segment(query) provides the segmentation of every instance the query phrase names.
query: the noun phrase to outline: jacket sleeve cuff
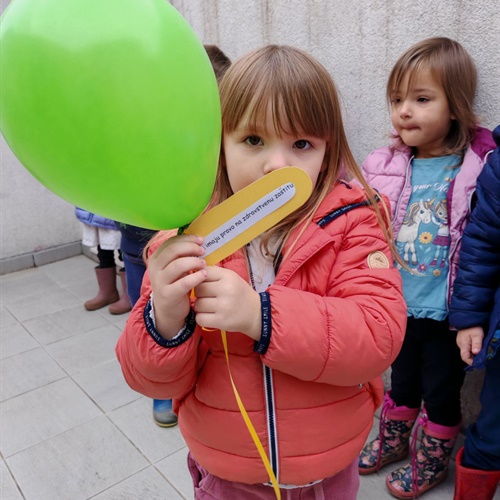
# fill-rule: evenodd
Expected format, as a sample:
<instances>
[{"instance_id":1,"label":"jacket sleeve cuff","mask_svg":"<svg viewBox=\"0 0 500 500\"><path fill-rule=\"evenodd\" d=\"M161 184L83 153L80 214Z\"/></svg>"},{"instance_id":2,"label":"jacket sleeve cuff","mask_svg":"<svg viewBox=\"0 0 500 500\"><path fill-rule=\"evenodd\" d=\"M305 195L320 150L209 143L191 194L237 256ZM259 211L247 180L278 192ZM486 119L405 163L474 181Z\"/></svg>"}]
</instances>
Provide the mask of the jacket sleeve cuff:
<instances>
[{"instance_id":1,"label":"jacket sleeve cuff","mask_svg":"<svg viewBox=\"0 0 500 500\"><path fill-rule=\"evenodd\" d=\"M262 355L266 353L270 343L272 329L270 297L268 292L260 292L262 325L261 330L261 336L259 340L255 342L254 351Z\"/></svg>"},{"instance_id":2,"label":"jacket sleeve cuff","mask_svg":"<svg viewBox=\"0 0 500 500\"><path fill-rule=\"evenodd\" d=\"M166 348L173 348L178 346L187 341L191 337L195 330L196 325L195 318L195 311L191 308L186 320L186 324L182 330L173 338L169 340L161 336L157 330L155 324L152 296L146 304L143 315L146 328L149 334L155 341L159 345Z\"/></svg>"}]
</instances>

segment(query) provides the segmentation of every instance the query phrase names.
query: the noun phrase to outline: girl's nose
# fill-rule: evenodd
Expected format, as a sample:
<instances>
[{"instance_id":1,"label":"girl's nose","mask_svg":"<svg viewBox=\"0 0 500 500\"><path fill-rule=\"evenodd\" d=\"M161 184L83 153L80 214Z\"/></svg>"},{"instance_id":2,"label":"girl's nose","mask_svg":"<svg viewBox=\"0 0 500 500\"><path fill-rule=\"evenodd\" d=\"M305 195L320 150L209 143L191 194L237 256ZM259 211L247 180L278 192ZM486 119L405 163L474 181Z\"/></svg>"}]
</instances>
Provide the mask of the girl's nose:
<instances>
[{"instance_id":1,"label":"girl's nose","mask_svg":"<svg viewBox=\"0 0 500 500\"><path fill-rule=\"evenodd\" d=\"M411 108L408 102L407 101L403 101L400 106L399 113L401 118L410 117L411 117Z\"/></svg>"},{"instance_id":2,"label":"girl's nose","mask_svg":"<svg viewBox=\"0 0 500 500\"><path fill-rule=\"evenodd\" d=\"M265 162L264 169L264 173L269 173L273 171L290 165L286 152L281 148L269 152L269 154Z\"/></svg>"}]
</instances>

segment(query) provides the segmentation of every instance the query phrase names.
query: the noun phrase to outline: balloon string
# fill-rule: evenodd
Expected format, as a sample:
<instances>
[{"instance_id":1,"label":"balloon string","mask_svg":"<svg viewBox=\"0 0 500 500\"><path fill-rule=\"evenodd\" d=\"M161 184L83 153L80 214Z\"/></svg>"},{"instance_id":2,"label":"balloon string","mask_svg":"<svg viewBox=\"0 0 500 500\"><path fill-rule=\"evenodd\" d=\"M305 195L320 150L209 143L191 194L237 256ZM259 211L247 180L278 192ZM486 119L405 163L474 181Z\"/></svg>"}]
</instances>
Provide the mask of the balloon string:
<instances>
[{"instance_id":1,"label":"balloon string","mask_svg":"<svg viewBox=\"0 0 500 500\"><path fill-rule=\"evenodd\" d=\"M226 331L221 330L221 335L224 348L227 365L230 379L239 409L241 413L249 432L263 462L269 477L272 483L274 491L278 500L281 500L281 495L278 483L275 475L270 464L269 460L256 432L254 427L242 402L238 391L235 385L230 369L228 352Z\"/></svg>"}]
</instances>

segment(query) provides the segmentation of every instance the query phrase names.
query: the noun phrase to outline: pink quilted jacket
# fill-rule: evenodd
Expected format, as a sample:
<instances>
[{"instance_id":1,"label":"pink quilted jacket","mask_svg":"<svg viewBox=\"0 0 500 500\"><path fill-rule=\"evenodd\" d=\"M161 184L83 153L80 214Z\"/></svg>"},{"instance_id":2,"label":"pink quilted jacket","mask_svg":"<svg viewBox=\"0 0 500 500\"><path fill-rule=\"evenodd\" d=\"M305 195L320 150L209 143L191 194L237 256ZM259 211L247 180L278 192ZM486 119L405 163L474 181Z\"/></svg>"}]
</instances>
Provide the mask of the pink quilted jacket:
<instances>
[{"instance_id":1,"label":"pink quilted jacket","mask_svg":"<svg viewBox=\"0 0 500 500\"><path fill-rule=\"evenodd\" d=\"M472 197L475 191L477 178L483 167L488 155L495 147L491 132L487 129L479 127L472 142L467 149L460 170L448 191L449 226L451 241L449 257L450 263L448 294L448 299L451 300L452 289L458 266L461 236L470 215ZM389 147L383 147L372 152L365 160L362 165L363 174L370 185L389 198L391 205L391 212L394 237L396 237L401 227L407 208L411 193L411 152L410 148L393 149Z\"/></svg>"}]
</instances>

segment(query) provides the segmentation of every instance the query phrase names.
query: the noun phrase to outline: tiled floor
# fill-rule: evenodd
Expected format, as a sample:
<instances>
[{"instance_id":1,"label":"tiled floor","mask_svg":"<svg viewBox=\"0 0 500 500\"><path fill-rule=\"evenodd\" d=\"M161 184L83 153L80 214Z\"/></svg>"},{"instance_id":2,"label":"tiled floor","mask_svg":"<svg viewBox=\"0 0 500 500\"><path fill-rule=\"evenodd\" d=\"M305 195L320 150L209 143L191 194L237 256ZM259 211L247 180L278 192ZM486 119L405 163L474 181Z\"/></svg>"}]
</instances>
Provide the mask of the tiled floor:
<instances>
[{"instance_id":1,"label":"tiled floor","mask_svg":"<svg viewBox=\"0 0 500 500\"><path fill-rule=\"evenodd\" d=\"M95 294L96 284L93 261L82 255L40 267L0 276L1 343L0 348L1 389L0 396L0 499L5 500L89 500L173 500L193 498L191 481L186 468L187 449L178 428L164 429L155 425L151 417L151 401L129 389L122 377L119 365L114 354L114 346L127 319L126 315L112 317L105 308L94 312L85 312L82 303ZM362 478L359 500L391 498L384 487L384 474ZM453 495L452 474L439 489L426 495L427 500L451 499Z\"/></svg>"}]
</instances>

